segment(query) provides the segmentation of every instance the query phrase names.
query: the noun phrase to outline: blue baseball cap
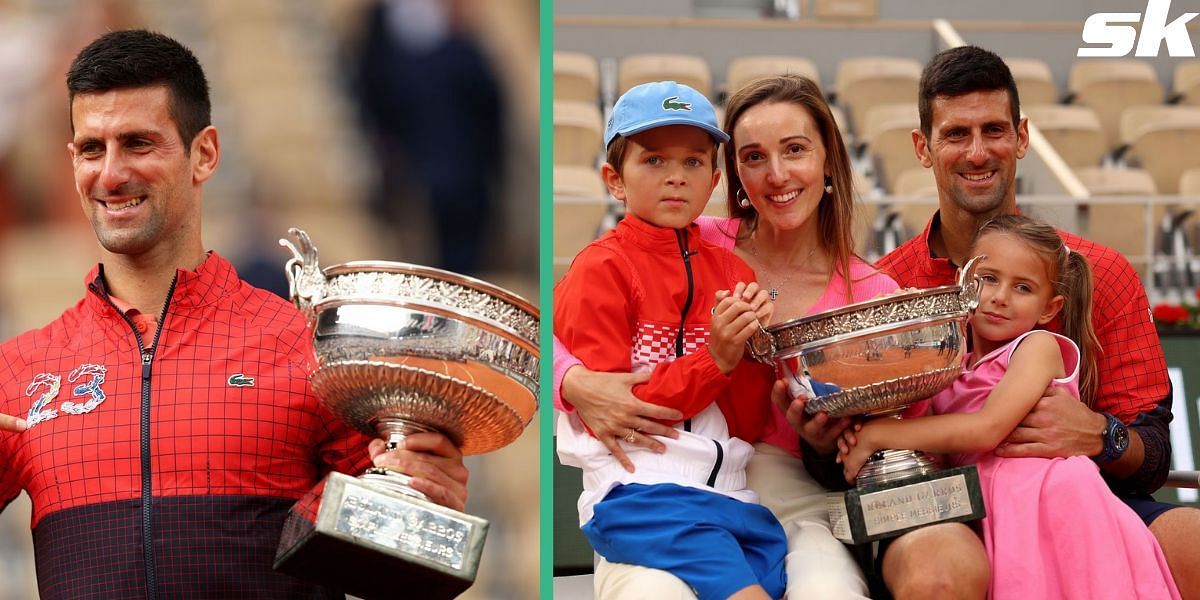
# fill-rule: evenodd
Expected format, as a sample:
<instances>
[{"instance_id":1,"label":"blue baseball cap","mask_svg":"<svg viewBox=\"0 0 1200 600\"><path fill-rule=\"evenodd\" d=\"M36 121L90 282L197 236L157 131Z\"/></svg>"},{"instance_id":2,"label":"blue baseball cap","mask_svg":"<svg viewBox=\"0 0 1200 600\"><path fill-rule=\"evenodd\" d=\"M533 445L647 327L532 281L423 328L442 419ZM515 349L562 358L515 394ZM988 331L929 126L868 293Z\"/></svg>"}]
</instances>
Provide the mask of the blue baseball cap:
<instances>
[{"instance_id":1,"label":"blue baseball cap","mask_svg":"<svg viewBox=\"0 0 1200 600\"><path fill-rule=\"evenodd\" d=\"M617 135L629 136L654 128L670 125L688 125L698 127L709 133L718 143L729 142L729 136L718 127L714 108L707 98L691 87L672 81L643 83L630 89L618 99L612 111L605 130L604 141L606 149Z\"/></svg>"}]
</instances>

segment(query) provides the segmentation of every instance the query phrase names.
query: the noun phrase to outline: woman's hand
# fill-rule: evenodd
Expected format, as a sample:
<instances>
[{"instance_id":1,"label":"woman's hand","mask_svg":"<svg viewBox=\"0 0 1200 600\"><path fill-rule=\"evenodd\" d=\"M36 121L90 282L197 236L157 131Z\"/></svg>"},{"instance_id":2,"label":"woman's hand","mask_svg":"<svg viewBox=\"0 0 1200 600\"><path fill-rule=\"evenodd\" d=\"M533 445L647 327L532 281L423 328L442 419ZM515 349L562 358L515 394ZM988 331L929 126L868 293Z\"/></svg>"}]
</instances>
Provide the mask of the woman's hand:
<instances>
[{"instance_id":1,"label":"woman's hand","mask_svg":"<svg viewBox=\"0 0 1200 600\"><path fill-rule=\"evenodd\" d=\"M628 472L634 472L634 465L618 441L643 447L658 453L665 452L667 446L652 436L678 437L678 431L657 421L676 422L683 419L683 414L678 410L645 402L633 395L633 386L649 381L650 373L611 373L591 371L580 365L571 368L564 374L560 391L563 401L573 406L578 417L609 450Z\"/></svg>"},{"instance_id":2,"label":"woman's hand","mask_svg":"<svg viewBox=\"0 0 1200 600\"><path fill-rule=\"evenodd\" d=\"M460 451L445 435L435 432L424 432L410 435L404 441L403 446L392 451L385 451L386 442L380 438L372 440L368 449L375 466L391 468L412 477L410 484L413 489L423 493L433 502L460 511L464 510L467 499L467 482L469 474Z\"/></svg>"},{"instance_id":3,"label":"woman's hand","mask_svg":"<svg viewBox=\"0 0 1200 600\"><path fill-rule=\"evenodd\" d=\"M823 411L810 416L805 409L806 405L813 397L809 391L801 385L793 386L789 394L789 385L783 380L777 380L771 391L772 401L783 411L788 422L807 444L822 455L828 455L837 451L837 440L851 423L850 417L833 418Z\"/></svg>"}]
</instances>

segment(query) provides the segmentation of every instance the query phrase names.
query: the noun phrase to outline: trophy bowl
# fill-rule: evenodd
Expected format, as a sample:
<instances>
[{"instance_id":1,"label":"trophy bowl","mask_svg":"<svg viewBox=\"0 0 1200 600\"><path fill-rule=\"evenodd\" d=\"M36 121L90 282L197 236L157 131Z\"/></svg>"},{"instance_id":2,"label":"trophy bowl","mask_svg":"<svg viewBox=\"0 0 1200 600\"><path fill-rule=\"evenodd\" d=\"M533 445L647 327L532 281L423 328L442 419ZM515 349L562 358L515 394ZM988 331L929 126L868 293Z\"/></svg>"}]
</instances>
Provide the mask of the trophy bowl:
<instances>
[{"instance_id":1,"label":"trophy bowl","mask_svg":"<svg viewBox=\"0 0 1200 600\"><path fill-rule=\"evenodd\" d=\"M400 448L408 434L430 431L441 432L466 455L490 452L513 442L531 421L539 405L539 310L510 291L477 279L421 265L379 261L350 262L322 269L309 235L293 227L282 244L294 253L286 266L292 301L309 320L316 366L310 377L313 393L332 414L365 435L385 439L388 452ZM473 583L488 524L485 520L437 505L411 487L409 475L374 466L358 479L334 472L326 482L314 524L290 517L276 558L276 568L365 598L396 597L395 577L407 573L403 589L420 597L453 597Z\"/></svg>"},{"instance_id":2,"label":"trophy bowl","mask_svg":"<svg viewBox=\"0 0 1200 600\"><path fill-rule=\"evenodd\" d=\"M965 321L978 304L980 283L974 276L975 258L960 273L958 284L920 290L907 290L776 324L755 333L748 342L750 354L762 362L774 363L780 376L794 389L801 387L812 393L804 409L810 414L825 412L835 418L851 416L899 418L905 408L948 387L961 372L966 345ZM855 489L830 500L831 524L837 537L856 544L893 536L933 522L974 519L983 516L976 470L971 466L939 471L934 458L923 452L906 450L882 450L874 453L858 474Z\"/></svg>"},{"instance_id":3,"label":"trophy bowl","mask_svg":"<svg viewBox=\"0 0 1200 600\"><path fill-rule=\"evenodd\" d=\"M810 414L823 411L834 417L861 415L875 416L893 413L948 386L960 372L965 345L964 326L972 304L959 285L903 292L865 302L857 303L773 325L756 334L751 342L755 356L764 360L768 355L786 378L804 377L826 384L805 407Z\"/></svg>"}]
</instances>

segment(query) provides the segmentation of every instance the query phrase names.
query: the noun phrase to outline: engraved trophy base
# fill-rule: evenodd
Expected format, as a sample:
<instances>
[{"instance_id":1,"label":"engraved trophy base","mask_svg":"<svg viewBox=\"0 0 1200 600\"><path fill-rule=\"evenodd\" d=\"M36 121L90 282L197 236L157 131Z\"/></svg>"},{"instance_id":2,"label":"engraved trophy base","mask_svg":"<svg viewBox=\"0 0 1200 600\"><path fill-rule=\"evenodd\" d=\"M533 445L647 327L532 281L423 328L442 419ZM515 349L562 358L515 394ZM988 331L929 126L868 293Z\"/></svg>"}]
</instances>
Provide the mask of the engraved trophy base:
<instances>
[{"instance_id":1,"label":"engraved trophy base","mask_svg":"<svg viewBox=\"0 0 1200 600\"><path fill-rule=\"evenodd\" d=\"M315 524L295 512L289 513L274 565L277 570L369 600L402 596L431 599L456 597L473 584L489 525L486 520L441 506L428 501L340 473L333 473L327 478Z\"/></svg>"},{"instance_id":2,"label":"engraved trophy base","mask_svg":"<svg viewBox=\"0 0 1200 600\"><path fill-rule=\"evenodd\" d=\"M871 485L861 485L845 492L827 494L827 501L831 525L834 536L845 543L857 545L897 536L920 527L942 522L964 522L982 518L986 515L977 469L974 465L966 465Z\"/></svg>"}]
</instances>

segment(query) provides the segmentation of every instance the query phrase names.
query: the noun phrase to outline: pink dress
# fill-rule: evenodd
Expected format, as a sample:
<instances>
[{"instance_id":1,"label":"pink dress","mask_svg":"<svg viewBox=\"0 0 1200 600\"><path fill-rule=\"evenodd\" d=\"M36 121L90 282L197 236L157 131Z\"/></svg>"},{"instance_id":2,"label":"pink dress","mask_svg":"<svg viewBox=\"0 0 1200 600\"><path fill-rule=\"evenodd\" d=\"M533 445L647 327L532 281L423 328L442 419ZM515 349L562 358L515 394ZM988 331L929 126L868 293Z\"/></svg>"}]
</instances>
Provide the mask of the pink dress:
<instances>
[{"instance_id":1,"label":"pink dress","mask_svg":"<svg viewBox=\"0 0 1200 600\"><path fill-rule=\"evenodd\" d=\"M1180 598L1158 543L1137 514L1112 494L1091 458L1080 456L1068 458L1001 458L989 453L950 456L953 465L977 463L987 515L982 521L982 534L992 571L990 594L991 600L1039 598L1126 599ZM968 413L980 410L990 392L1006 371L1013 351L1027 333L982 358L971 370L965 370L950 387L931 398L934 413ZM1072 340L1052 333L1058 339L1068 376L1054 382L1077 395L1079 352Z\"/></svg>"}]
</instances>

